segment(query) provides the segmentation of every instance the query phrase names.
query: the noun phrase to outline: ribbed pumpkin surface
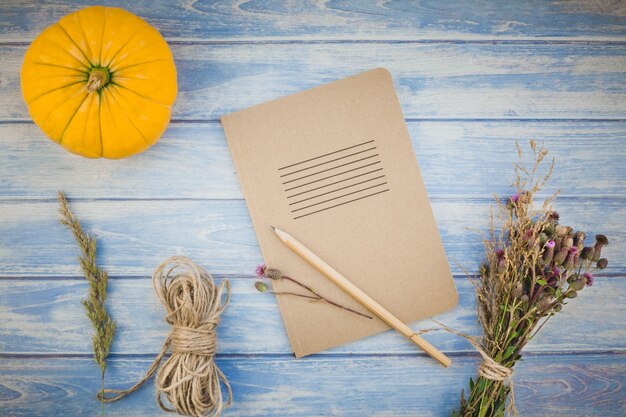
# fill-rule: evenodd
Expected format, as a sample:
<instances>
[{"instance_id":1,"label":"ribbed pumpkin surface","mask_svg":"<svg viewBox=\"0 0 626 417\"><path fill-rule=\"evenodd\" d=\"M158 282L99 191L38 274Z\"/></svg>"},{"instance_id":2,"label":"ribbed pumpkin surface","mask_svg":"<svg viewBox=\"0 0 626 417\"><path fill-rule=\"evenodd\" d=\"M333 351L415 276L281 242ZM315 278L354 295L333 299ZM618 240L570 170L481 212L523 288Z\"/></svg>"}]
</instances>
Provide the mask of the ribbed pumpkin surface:
<instances>
[{"instance_id":1,"label":"ribbed pumpkin surface","mask_svg":"<svg viewBox=\"0 0 626 417\"><path fill-rule=\"evenodd\" d=\"M70 14L46 29L33 41L25 56L21 74L22 92L32 118L48 137L71 152L88 157L122 158L145 150L159 139L168 125L177 92L176 71L171 51L160 33L142 19L122 9L96 6L86 8Z\"/></svg>"}]
</instances>

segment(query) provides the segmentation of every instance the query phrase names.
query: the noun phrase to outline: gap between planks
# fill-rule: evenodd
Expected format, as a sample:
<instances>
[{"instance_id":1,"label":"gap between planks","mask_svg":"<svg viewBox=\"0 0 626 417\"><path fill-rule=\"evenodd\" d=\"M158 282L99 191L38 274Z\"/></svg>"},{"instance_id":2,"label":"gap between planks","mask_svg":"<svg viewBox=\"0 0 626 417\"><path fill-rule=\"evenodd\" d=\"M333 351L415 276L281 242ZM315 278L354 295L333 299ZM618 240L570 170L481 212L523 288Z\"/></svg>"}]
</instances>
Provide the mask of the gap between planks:
<instances>
[{"instance_id":1,"label":"gap between planks","mask_svg":"<svg viewBox=\"0 0 626 417\"><path fill-rule=\"evenodd\" d=\"M262 358L291 359L299 361L325 359L366 358L395 358L418 357L430 358L426 353L416 349L415 352L395 353L378 352L374 353L326 353L322 352L296 359L293 353L270 352L266 353L229 353L225 354L217 353L215 358L222 359L230 359L243 358L247 359ZM523 357L539 357L560 355L577 356L609 355L614 356L626 356L626 347L618 349L607 349L571 350L535 351L529 350L524 352ZM0 353L0 359L91 359L94 354L86 353L74 353L70 352L60 353L27 353L23 354L13 352L11 353ZM158 352L148 353L110 353L107 359L152 359ZM467 350L443 351L449 356L459 358L481 357L479 353L471 348ZM170 356L169 352L166 357Z\"/></svg>"},{"instance_id":2,"label":"gap between planks","mask_svg":"<svg viewBox=\"0 0 626 417\"><path fill-rule=\"evenodd\" d=\"M414 37L406 38L372 38L368 39L350 38L324 38L292 37L288 38L260 37L252 39L248 38L211 39L177 38L165 38L169 45L265 45L322 44L474 44L479 45L484 44L495 45L499 44L506 45L516 44L525 45L609 45L626 46L626 37L589 37L585 38L571 37L508 37L500 36L496 37L484 35L464 39L456 38L435 37L425 38ZM29 46L31 41L0 41L0 46Z\"/></svg>"}]
</instances>

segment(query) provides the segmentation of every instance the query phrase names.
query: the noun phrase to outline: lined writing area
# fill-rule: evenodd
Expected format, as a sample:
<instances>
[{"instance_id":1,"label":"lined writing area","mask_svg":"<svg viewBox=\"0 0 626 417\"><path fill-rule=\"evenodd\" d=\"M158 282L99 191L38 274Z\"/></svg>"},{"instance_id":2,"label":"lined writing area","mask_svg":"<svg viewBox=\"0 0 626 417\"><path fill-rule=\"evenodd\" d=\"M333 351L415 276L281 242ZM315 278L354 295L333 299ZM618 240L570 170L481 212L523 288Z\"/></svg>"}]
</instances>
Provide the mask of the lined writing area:
<instances>
[{"instance_id":1,"label":"lined writing area","mask_svg":"<svg viewBox=\"0 0 626 417\"><path fill-rule=\"evenodd\" d=\"M377 147L373 139L332 151L281 167L278 171L288 203L289 207L294 219L298 219L382 194L389 190Z\"/></svg>"}]
</instances>

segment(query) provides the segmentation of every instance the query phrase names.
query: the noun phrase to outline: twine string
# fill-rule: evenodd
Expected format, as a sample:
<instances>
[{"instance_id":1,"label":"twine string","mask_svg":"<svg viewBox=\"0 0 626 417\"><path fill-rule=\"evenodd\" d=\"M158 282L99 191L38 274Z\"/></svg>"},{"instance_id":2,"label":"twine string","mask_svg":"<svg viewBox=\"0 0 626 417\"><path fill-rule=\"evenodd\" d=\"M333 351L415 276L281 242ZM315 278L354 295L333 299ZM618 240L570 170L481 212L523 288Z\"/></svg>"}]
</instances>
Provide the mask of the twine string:
<instances>
[{"instance_id":1,"label":"twine string","mask_svg":"<svg viewBox=\"0 0 626 417\"><path fill-rule=\"evenodd\" d=\"M125 397L139 388L158 370L155 383L158 403L162 410L192 417L218 417L232 401L232 390L226 377L214 362L217 345L216 331L222 313L229 301L231 291L229 282L225 280L217 287L210 273L183 256L174 256L164 261L153 273L152 282L157 295L167 311L165 319L172 327L170 334L166 339L161 350L142 379L126 390L105 389L103 394L98 392L98 399L105 402L113 402ZM159 367L169 348L172 353ZM226 388L226 401L223 397L222 387ZM163 397L167 397L167 403L163 402Z\"/></svg>"},{"instance_id":2,"label":"twine string","mask_svg":"<svg viewBox=\"0 0 626 417\"><path fill-rule=\"evenodd\" d=\"M510 399L507 409L509 413L517 415L515 404L514 385L512 379L513 369L505 366L497 362L489 355L485 351L474 337L451 328L438 321L430 319L442 328L436 328L424 329L413 333L411 336L424 334L433 331L443 330L461 337L467 340L482 357L482 361L479 366L478 371L479 376L492 381L501 382L508 384L510 392Z\"/></svg>"}]
</instances>

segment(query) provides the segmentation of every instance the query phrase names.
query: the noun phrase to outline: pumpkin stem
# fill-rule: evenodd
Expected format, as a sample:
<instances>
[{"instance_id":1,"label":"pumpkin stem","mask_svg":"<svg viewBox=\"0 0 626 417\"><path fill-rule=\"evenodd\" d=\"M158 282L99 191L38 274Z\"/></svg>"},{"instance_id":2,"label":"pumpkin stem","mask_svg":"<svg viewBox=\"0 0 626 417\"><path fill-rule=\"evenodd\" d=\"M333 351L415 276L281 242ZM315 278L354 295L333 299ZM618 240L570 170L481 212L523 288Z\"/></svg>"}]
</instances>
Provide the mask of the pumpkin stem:
<instances>
[{"instance_id":1,"label":"pumpkin stem","mask_svg":"<svg viewBox=\"0 0 626 417\"><path fill-rule=\"evenodd\" d=\"M90 70L89 77L87 83L87 92L92 93L101 89L108 84L110 78L110 74L108 68L95 67Z\"/></svg>"}]
</instances>

